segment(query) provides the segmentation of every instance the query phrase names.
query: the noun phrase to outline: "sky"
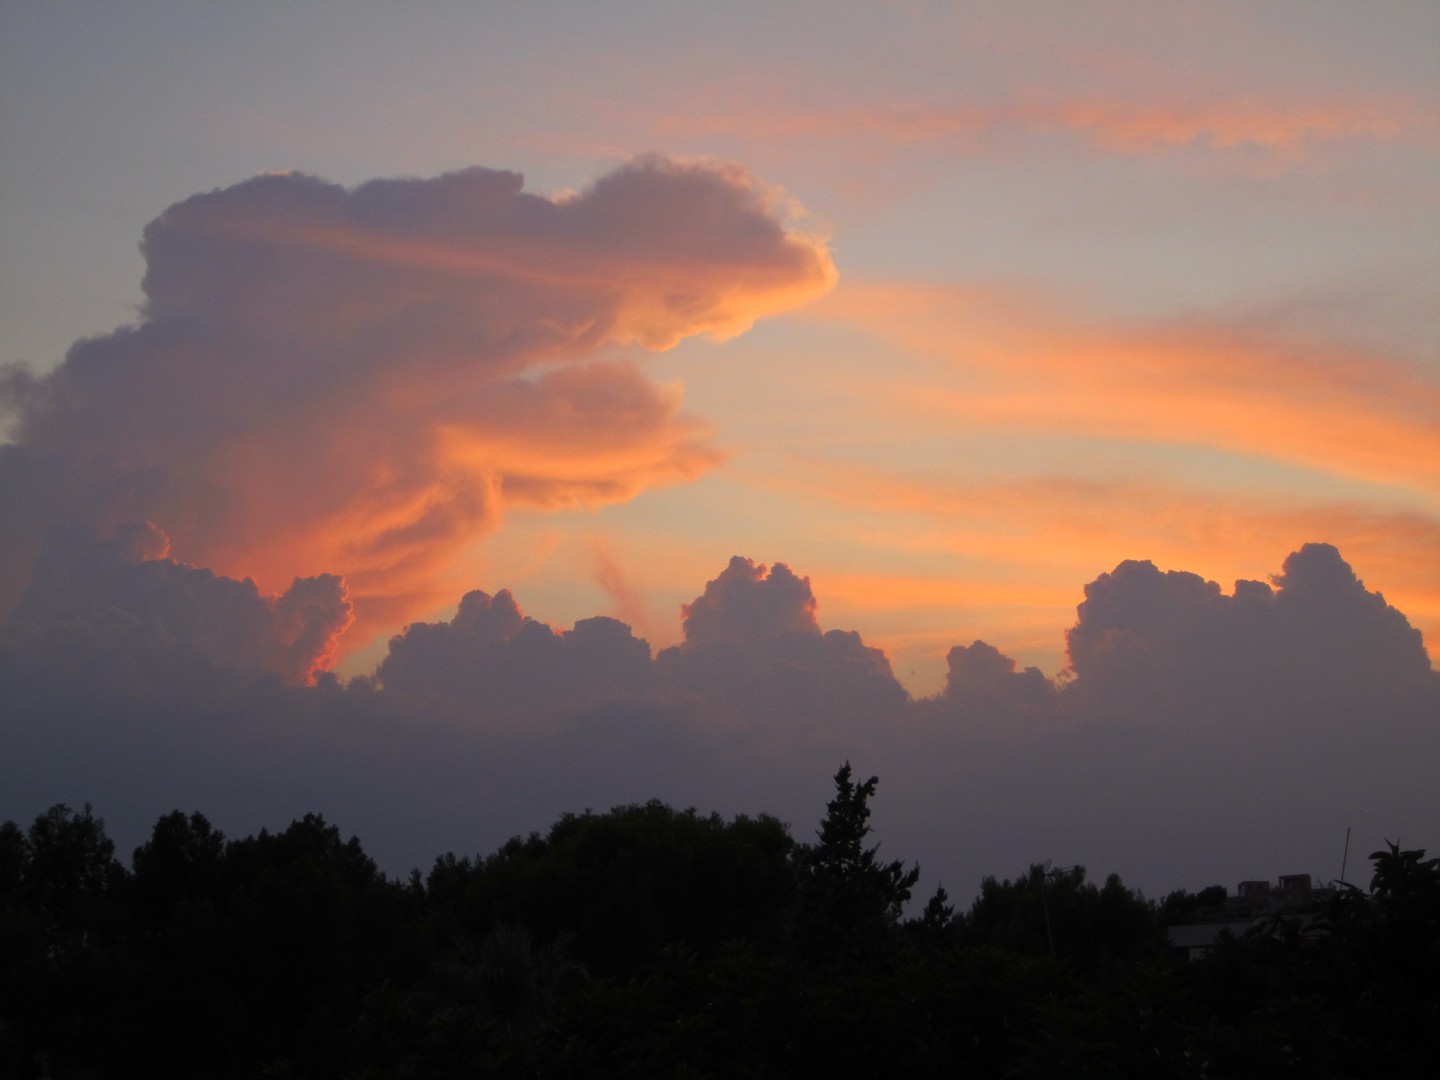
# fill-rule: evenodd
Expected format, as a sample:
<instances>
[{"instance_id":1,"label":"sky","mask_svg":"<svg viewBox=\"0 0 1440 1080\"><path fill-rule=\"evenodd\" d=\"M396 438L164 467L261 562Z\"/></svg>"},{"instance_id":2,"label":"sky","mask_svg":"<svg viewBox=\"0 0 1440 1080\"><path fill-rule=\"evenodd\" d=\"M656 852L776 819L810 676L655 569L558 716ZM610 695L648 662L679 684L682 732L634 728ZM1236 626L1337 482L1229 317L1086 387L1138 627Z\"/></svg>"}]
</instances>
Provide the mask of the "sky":
<instances>
[{"instance_id":1,"label":"sky","mask_svg":"<svg viewBox=\"0 0 1440 1080\"><path fill-rule=\"evenodd\" d=\"M0 619L0 730L10 750L0 816L26 820L56 801L93 802L125 846L177 805L239 834L321 810L401 873L449 847L480 851L574 809L656 797L729 813L774 811L805 838L840 760L881 777L876 831L954 895L1043 859L1121 873L1151 891L1299 872L1334 877L1345 832L1440 846L1440 691L1432 658L1440 635L1440 8L1425 1L1262 3L1042 3L0 4Z\"/></svg>"}]
</instances>

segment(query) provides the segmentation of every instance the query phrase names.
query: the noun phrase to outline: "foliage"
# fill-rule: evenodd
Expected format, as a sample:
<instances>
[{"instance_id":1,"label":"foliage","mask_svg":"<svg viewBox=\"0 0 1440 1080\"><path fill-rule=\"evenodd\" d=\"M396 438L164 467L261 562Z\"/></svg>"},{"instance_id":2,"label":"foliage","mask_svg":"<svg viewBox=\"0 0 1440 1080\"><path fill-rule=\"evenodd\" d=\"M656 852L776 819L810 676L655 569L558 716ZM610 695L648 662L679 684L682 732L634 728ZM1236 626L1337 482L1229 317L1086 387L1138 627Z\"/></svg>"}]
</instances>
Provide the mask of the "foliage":
<instances>
[{"instance_id":1,"label":"foliage","mask_svg":"<svg viewBox=\"0 0 1440 1080\"><path fill-rule=\"evenodd\" d=\"M918 866L906 870L902 861L881 861L877 846L864 846L870 831L870 806L878 780L875 776L858 785L851 780L852 770L848 760L835 775L836 796L829 802L818 835L818 844L802 846L795 851L796 899L792 928L793 945L802 958L818 964L871 962L892 940L904 907L919 876Z\"/></svg>"},{"instance_id":2,"label":"foliage","mask_svg":"<svg viewBox=\"0 0 1440 1080\"><path fill-rule=\"evenodd\" d=\"M939 888L915 919L901 918L919 871L879 857L868 818L876 780L856 785L846 764L813 845L796 845L773 817L723 819L651 803L562 817L545 834L513 839L485 858L441 856L427 877L387 880L355 840L313 814L280 831L229 841L200 814L166 814L126 870L93 811L53 807L27 828L0 824L0 1078L36 1076L45 1054L57 1075L446 1077L816 1076L1003 1077L1429 1076L1440 1055L1440 861L1394 845L1376 854L1369 891L1349 885L1306 918L1282 917L1190 964L1165 948L1162 923L1214 905L1215 892L1173 893L1155 906L1111 876L1097 887L1080 868L1031 867L1015 880L986 879L969 911L959 915Z\"/></svg>"},{"instance_id":3,"label":"foliage","mask_svg":"<svg viewBox=\"0 0 1440 1080\"><path fill-rule=\"evenodd\" d=\"M1224 944L1197 974L1200 992L1222 1018L1247 1037L1236 1041L1248 1051L1263 1050L1267 1059L1325 1076L1429 1077L1440 1054L1440 860L1394 845L1370 855L1375 868L1368 893L1347 883L1312 916L1277 916L1242 938Z\"/></svg>"},{"instance_id":4,"label":"foliage","mask_svg":"<svg viewBox=\"0 0 1440 1080\"><path fill-rule=\"evenodd\" d=\"M1165 895L1159 904L1159 913L1165 925L1178 925L1204 919L1221 917L1228 894L1225 886L1216 884L1202 889L1197 893L1191 893L1184 889L1176 890Z\"/></svg>"},{"instance_id":5,"label":"foliage","mask_svg":"<svg viewBox=\"0 0 1440 1080\"><path fill-rule=\"evenodd\" d=\"M573 955L598 976L632 971L668 945L686 943L708 957L727 940L740 939L773 948L793 891L788 860L793 843L784 824L771 817L723 819L653 802L618 807L606 813L564 814L543 837L515 838L483 861L446 857L438 860L427 882L432 913L447 935L475 935L498 923L524 924L544 939L573 934Z\"/></svg>"},{"instance_id":6,"label":"foliage","mask_svg":"<svg viewBox=\"0 0 1440 1080\"><path fill-rule=\"evenodd\" d=\"M1087 881L1083 865L1056 869L1034 863L1023 877L1001 882L990 876L984 879L979 893L961 927L961 940L970 945L988 945L1023 954L1062 958L1080 972L1095 973L1104 965L1156 955L1162 945L1163 933L1151 907L1142 896L1128 890L1114 873L1098 888Z\"/></svg>"}]
</instances>

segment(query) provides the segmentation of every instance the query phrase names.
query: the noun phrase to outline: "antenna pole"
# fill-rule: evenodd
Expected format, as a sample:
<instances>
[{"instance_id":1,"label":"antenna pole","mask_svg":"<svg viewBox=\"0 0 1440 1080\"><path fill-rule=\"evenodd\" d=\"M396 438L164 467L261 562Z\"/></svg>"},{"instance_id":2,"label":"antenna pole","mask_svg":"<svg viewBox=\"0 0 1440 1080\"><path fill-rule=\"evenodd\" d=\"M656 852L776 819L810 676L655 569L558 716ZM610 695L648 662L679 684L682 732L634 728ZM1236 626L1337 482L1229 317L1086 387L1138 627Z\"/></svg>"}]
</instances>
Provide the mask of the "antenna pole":
<instances>
[{"instance_id":1,"label":"antenna pole","mask_svg":"<svg viewBox=\"0 0 1440 1080\"><path fill-rule=\"evenodd\" d=\"M1044 914L1045 925L1050 955L1054 959L1055 951L1047 898L1047 887L1050 874L1051 860L1047 860L1044 866L1044 871L1041 881L1041 888L1042 910Z\"/></svg>"},{"instance_id":2,"label":"antenna pole","mask_svg":"<svg viewBox=\"0 0 1440 1080\"><path fill-rule=\"evenodd\" d=\"M1347 827L1344 849L1344 853L1342 857L1342 872L1340 878L1341 883L1345 883L1346 868L1348 863L1348 851L1350 840L1351 828Z\"/></svg>"}]
</instances>

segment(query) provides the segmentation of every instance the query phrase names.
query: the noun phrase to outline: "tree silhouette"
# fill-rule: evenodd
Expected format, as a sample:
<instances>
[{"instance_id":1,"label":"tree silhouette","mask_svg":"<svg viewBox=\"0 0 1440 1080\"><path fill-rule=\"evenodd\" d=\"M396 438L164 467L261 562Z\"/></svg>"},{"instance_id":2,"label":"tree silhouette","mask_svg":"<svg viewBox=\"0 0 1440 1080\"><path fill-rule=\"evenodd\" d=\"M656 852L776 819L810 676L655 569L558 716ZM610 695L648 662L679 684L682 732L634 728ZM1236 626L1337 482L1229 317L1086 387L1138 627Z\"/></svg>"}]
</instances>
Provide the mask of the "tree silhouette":
<instances>
[{"instance_id":1,"label":"tree silhouette","mask_svg":"<svg viewBox=\"0 0 1440 1080\"><path fill-rule=\"evenodd\" d=\"M873 776L857 786L853 781L851 764L847 761L835 775L836 796L829 802L818 835L818 844L798 848L795 860L798 881L793 929L794 946L803 958L820 963L874 960L892 939L905 905L919 876L918 866L906 870L901 860L881 861L877 847L864 844L871 831L869 804L879 779Z\"/></svg>"}]
</instances>

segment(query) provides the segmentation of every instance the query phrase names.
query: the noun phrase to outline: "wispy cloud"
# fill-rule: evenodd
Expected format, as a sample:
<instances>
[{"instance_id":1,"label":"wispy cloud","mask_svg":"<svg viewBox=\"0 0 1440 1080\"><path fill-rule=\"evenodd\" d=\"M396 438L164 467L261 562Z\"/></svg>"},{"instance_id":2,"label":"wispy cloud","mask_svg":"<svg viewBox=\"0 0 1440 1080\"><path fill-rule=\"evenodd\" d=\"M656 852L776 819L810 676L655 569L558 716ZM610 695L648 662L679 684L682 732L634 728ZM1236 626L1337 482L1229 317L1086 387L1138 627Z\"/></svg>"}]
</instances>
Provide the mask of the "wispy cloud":
<instances>
[{"instance_id":1,"label":"wispy cloud","mask_svg":"<svg viewBox=\"0 0 1440 1080\"><path fill-rule=\"evenodd\" d=\"M932 362L925 374L937 381L895 380L865 388L898 413L978 428L1070 433L1108 439L1210 447L1287 462L1373 483L1411 487L1432 497L1440 493L1440 383L1413 366L1312 342L1264 337L1203 319L1146 326L1084 318L1042 297L1004 289L853 285L814 313L889 339Z\"/></svg>"},{"instance_id":2,"label":"wispy cloud","mask_svg":"<svg viewBox=\"0 0 1440 1080\"><path fill-rule=\"evenodd\" d=\"M1347 99L1286 104L1240 97L1193 101L1128 101L1123 98L1088 97L1071 100L936 105L916 100L799 107L788 103L740 103L655 113L649 122L658 137L724 137L758 141L796 139L828 142L861 140L901 148L928 146L976 152L1011 138L1030 135L1069 135L1094 148L1129 155L1152 155L1189 147L1217 151L1262 150L1276 163L1295 164L1328 145L1345 142L1433 147L1440 143L1440 105L1408 97L1388 97L1359 102Z\"/></svg>"},{"instance_id":3,"label":"wispy cloud","mask_svg":"<svg viewBox=\"0 0 1440 1080\"><path fill-rule=\"evenodd\" d=\"M605 540L598 535L592 534L585 538L593 577L613 603L616 615L645 638L654 640L652 627L655 621L641 593L632 583L629 576L613 556Z\"/></svg>"}]
</instances>

